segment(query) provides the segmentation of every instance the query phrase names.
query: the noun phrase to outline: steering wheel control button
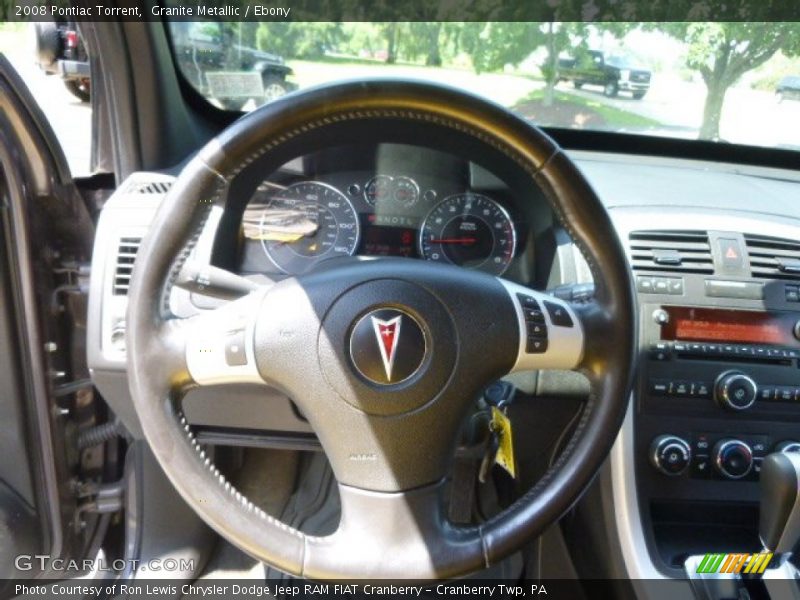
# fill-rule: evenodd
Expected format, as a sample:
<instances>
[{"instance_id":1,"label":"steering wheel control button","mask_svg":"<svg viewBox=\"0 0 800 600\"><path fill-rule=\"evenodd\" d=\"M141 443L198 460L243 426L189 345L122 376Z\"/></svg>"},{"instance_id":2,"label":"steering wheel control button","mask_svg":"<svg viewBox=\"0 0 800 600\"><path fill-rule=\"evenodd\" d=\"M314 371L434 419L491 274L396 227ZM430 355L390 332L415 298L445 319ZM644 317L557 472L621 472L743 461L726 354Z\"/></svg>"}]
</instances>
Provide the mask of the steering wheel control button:
<instances>
[{"instance_id":1,"label":"steering wheel control button","mask_svg":"<svg viewBox=\"0 0 800 600\"><path fill-rule=\"evenodd\" d=\"M688 443L681 438L671 435L663 435L654 439L651 445L650 452L650 461L653 466L665 475L676 476L683 474L687 469L691 462L691 449Z\"/></svg>"},{"instance_id":2,"label":"steering wheel control button","mask_svg":"<svg viewBox=\"0 0 800 600\"><path fill-rule=\"evenodd\" d=\"M714 465L721 476L730 479L740 479L747 476L750 472L753 466L753 453L751 447L746 443L740 440L734 439L722 439L715 445L713 454L714 458Z\"/></svg>"},{"instance_id":3,"label":"steering wheel control button","mask_svg":"<svg viewBox=\"0 0 800 600\"><path fill-rule=\"evenodd\" d=\"M519 293L516 295L523 309L534 309L538 310L540 308L539 304L535 298L531 296Z\"/></svg>"},{"instance_id":4,"label":"steering wheel control button","mask_svg":"<svg viewBox=\"0 0 800 600\"><path fill-rule=\"evenodd\" d=\"M723 407L736 411L748 409L754 404L758 395L758 388L753 379L743 373L734 371L728 371L719 376L715 388L715 398Z\"/></svg>"},{"instance_id":5,"label":"steering wheel control button","mask_svg":"<svg viewBox=\"0 0 800 600\"><path fill-rule=\"evenodd\" d=\"M569 314L564 307L549 301L544 301L544 304L549 314L552 324L561 327L573 327L573 321Z\"/></svg>"},{"instance_id":6,"label":"steering wheel control button","mask_svg":"<svg viewBox=\"0 0 800 600\"><path fill-rule=\"evenodd\" d=\"M523 308L523 310L526 322L533 323L544 324L545 320L544 315L542 311L537 309Z\"/></svg>"},{"instance_id":7,"label":"steering wheel control button","mask_svg":"<svg viewBox=\"0 0 800 600\"><path fill-rule=\"evenodd\" d=\"M226 336L225 345L225 357L226 363L230 366L241 366L247 364L247 358L245 350L245 332L243 330L235 332L231 332Z\"/></svg>"},{"instance_id":8,"label":"steering wheel control button","mask_svg":"<svg viewBox=\"0 0 800 600\"><path fill-rule=\"evenodd\" d=\"M498 279L508 292L517 313L520 337L519 353L512 371L523 371L547 368L562 369L573 369L580 363L584 348L584 334L581 322L576 316L569 303L557 297L534 291L503 279Z\"/></svg>"},{"instance_id":9,"label":"steering wheel control button","mask_svg":"<svg viewBox=\"0 0 800 600\"><path fill-rule=\"evenodd\" d=\"M547 351L548 344L548 340L540 338L529 337L527 341L526 348L526 352L530 354L534 354L543 353Z\"/></svg>"},{"instance_id":10,"label":"steering wheel control button","mask_svg":"<svg viewBox=\"0 0 800 600\"><path fill-rule=\"evenodd\" d=\"M350 355L354 366L361 375L372 382L382 385L391 385L400 383L412 377L422 366L427 352L424 332L416 319L407 312L394 308L385 308L369 312L357 321L350 335Z\"/></svg>"}]
</instances>

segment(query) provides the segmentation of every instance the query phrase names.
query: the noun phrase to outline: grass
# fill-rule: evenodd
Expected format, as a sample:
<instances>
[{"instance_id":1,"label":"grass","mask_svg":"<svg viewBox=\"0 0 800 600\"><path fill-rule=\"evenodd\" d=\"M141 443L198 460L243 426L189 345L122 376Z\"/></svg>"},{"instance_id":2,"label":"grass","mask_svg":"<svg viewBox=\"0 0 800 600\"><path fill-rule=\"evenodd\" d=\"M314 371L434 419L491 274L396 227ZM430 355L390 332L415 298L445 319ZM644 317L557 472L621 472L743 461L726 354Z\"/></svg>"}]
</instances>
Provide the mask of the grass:
<instances>
[{"instance_id":1,"label":"grass","mask_svg":"<svg viewBox=\"0 0 800 600\"><path fill-rule=\"evenodd\" d=\"M608 127L619 128L643 129L662 126L662 123L654 119L629 111L610 106L599 99L595 100L561 91L554 90L554 105L562 105L578 110L582 109L596 114L603 119ZM534 91L516 105L515 109L525 104L536 104L541 105L544 99L544 90L540 89Z\"/></svg>"},{"instance_id":2,"label":"grass","mask_svg":"<svg viewBox=\"0 0 800 600\"><path fill-rule=\"evenodd\" d=\"M453 86L460 89L471 90L505 106L511 106L523 99L536 87L542 84L513 74L499 73L476 73L471 70L458 67L435 67L418 64L402 63L391 65L375 60L343 56L328 56L321 59L309 60L289 60L288 65L295 71L294 80L302 88L327 82L345 79L362 79L367 77L392 75L397 77L430 80Z\"/></svg>"}]
</instances>

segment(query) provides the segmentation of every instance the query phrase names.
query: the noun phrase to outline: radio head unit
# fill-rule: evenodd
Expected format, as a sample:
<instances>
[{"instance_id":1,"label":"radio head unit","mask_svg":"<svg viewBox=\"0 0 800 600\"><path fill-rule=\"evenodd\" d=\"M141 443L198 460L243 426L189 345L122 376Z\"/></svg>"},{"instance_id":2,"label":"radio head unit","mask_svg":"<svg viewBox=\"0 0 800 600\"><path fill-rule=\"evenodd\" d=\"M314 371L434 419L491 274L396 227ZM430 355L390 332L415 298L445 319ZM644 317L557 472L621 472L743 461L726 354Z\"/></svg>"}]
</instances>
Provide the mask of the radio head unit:
<instances>
[{"instance_id":1,"label":"radio head unit","mask_svg":"<svg viewBox=\"0 0 800 600\"><path fill-rule=\"evenodd\" d=\"M792 346L797 344L797 315L793 313L784 313L729 309L676 306L663 306L668 316L661 325L661 341L700 341L721 343L754 344L762 344Z\"/></svg>"}]
</instances>

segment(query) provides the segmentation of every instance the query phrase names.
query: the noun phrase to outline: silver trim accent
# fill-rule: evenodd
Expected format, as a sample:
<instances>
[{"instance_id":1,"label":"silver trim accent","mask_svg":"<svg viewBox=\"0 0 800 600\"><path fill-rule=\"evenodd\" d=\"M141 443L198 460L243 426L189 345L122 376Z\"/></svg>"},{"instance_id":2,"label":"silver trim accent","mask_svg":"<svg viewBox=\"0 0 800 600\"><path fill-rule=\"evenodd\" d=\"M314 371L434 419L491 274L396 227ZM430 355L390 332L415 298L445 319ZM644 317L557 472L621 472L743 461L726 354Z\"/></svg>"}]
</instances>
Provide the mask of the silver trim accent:
<instances>
[{"instance_id":1,"label":"silver trim accent","mask_svg":"<svg viewBox=\"0 0 800 600\"><path fill-rule=\"evenodd\" d=\"M519 332L519 343L517 359L510 372L544 369L574 369L578 367L583 357L585 339L582 323L570 305L561 299L525 287L500 278L496 278L506 289L516 309ZM517 293L533 297L539 304L543 313L548 334L548 345L546 352L535 354L526 352L527 336L527 327L522 306L517 298ZM548 311L543 305L544 301L555 304L566 310L573 322L573 327L556 326L552 322Z\"/></svg>"},{"instance_id":2,"label":"silver trim accent","mask_svg":"<svg viewBox=\"0 0 800 600\"><path fill-rule=\"evenodd\" d=\"M623 561L628 577L633 580L650 579L660 580L669 579L660 572L651 561L644 535L638 501L633 460L634 450L633 411L634 402L631 396L625 418L610 455L610 463L615 524L622 553ZM687 583L687 596L690 591Z\"/></svg>"},{"instance_id":3,"label":"silver trim accent","mask_svg":"<svg viewBox=\"0 0 800 600\"><path fill-rule=\"evenodd\" d=\"M720 473L729 479L736 480L746 477L751 471L753 467L753 455L752 450L748 444L738 439L728 439L717 443L714 449L714 462L715 466ZM722 454L725 449L733 445L737 445L746 449L750 456L750 463L746 472L740 475L732 475L725 469L722 463Z\"/></svg>"},{"instance_id":4,"label":"silver trim accent","mask_svg":"<svg viewBox=\"0 0 800 600\"><path fill-rule=\"evenodd\" d=\"M795 471L795 478L797 489L794 503L782 533L774 549L769 549L777 554L790 553L794 550L794 546L800 536L800 454L794 453L786 453L785 455L792 464ZM791 546L787 544L787 540L791 542Z\"/></svg>"},{"instance_id":5,"label":"silver trim accent","mask_svg":"<svg viewBox=\"0 0 800 600\"><path fill-rule=\"evenodd\" d=\"M718 402L724 403L724 407L732 410L739 411L747 410L754 405L758 395L758 387L756 383L752 378L745 374L737 371L727 371L719 375L715 383L715 396L717 391L719 392ZM729 394L729 388L734 378L740 378L745 380L752 388L753 393L751 401L746 406L738 406L731 401Z\"/></svg>"},{"instance_id":6,"label":"silver trim accent","mask_svg":"<svg viewBox=\"0 0 800 600\"><path fill-rule=\"evenodd\" d=\"M690 466L692 458L692 453L690 445L683 439L672 434L666 434L656 437L651 445L650 463L663 474L667 476L674 477L684 474ZM662 467L659 457L660 452L671 446L677 446L683 451L687 458L687 462L685 466L681 471L673 473L666 470Z\"/></svg>"},{"instance_id":7,"label":"silver trim accent","mask_svg":"<svg viewBox=\"0 0 800 600\"><path fill-rule=\"evenodd\" d=\"M506 209L499 203L487 195L468 191L459 193L451 194L435 204L426 214L419 227L417 239L418 250L421 258L425 260L434 260L427 257L423 245L423 237L426 225L432 213L442 205L451 199L463 196L471 196L475 197L479 196L486 199L499 210L510 226L512 239L511 256L510 260L503 266L502 270L496 273L489 273L498 277L502 276L512 263L517 249L517 239L516 224ZM488 257L478 267L463 267L478 270L483 270L482 267L488 261ZM447 256L443 256L448 264L455 264Z\"/></svg>"},{"instance_id":8,"label":"silver trim accent","mask_svg":"<svg viewBox=\"0 0 800 600\"><path fill-rule=\"evenodd\" d=\"M194 381L201 385L208 385L243 382L256 383L265 383L257 368L255 353L255 331L258 309L266 293L266 289L261 289L243 298L230 303L212 311L208 311L188 319L182 324L186 330L185 353L188 370ZM225 347L227 335L244 330L245 353L247 360L246 364L233 366L227 364Z\"/></svg>"},{"instance_id":9,"label":"silver trim accent","mask_svg":"<svg viewBox=\"0 0 800 600\"><path fill-rule=\"evenodd\" d=\"M346 194L334 186L321 181L311 180L306 180L302 181L298 181L282 188L278 191L288 191L295 187L302 185L317 185L321 187L327 188L341 196L344 201L348 206L354 217L355 233L355 239L352 250L349 254L349 257L355 255L361 242L361 226L358 212L353 204ZM299 272L291 271L280 265L271 253L268 246L267 240L261 239L261 246L264 253L270 262L282 273L289 275L302 274ZM334 248L332 247L321 254L313 257L308 257L295 253L294 254L301 259L308 260L306 271L315 264L321 261ZM259 228L263 227L263 223L266 212L269 207L268 205L262 212L259 222ZM337 240L339 239L338 226L339 222L337 220ZM315 203L321 206L320 202Z\"/></svg>"}]
</instances>

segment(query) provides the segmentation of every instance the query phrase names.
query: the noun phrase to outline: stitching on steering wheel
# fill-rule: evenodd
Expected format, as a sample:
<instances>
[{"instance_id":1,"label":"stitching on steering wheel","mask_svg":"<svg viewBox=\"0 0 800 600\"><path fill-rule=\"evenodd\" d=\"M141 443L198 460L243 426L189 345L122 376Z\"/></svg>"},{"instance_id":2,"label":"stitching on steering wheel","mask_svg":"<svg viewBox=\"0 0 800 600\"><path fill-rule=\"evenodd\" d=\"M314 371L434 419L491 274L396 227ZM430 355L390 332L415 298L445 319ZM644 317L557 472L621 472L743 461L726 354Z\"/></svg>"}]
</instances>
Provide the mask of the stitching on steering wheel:
<instances>
[{"instance_id":1,"label":"stitching on steering wheel","mask_svg":"<svg viewBox=\"0 0 800 600\"><path fill-rule=\"evenodd\" d=\"M524 156L509 145L469 125L433 114L409 109L371 109L367 110L350 110L315 120L279 135L239 162L224 179L227 184L248 166L268 152L300 135L328 125L353 120L383 118L402 118L438 124L471 136L501 152L516 163L531 177L534 184L543 192L561 225L582 252L596 281L600 279L597 265L585 244L579 239L561 207L555 200L552 188L537 181L535 176L544 170L561 151L557 150L546 159L540 168L534 168ZM559 457L538 481L514 503L500 514L481 524L458 528L466 534L477 534L481 539L484 561L487 567L491 565L489 550L484 533L505 514L522 504L527 504L537 496L549 483L571 456L593 412L598 396L592 388L575 431ZM324 538L307 535L275 518L256 506L231 485L212 463L195 439L183 414L179 411L178 416L189 441L222 488L248 510L289 533L307 541L316 541ZM179 258L181 264L170 274L172 285L189 251ZM204 216L193 239L194 243L210 213L209 209ZM220 200L224 185L219 183L215 195L215 203ZM202 159L206 167L220 177L224 177ZM304 558L300 568L305 569Z\"/></svg>"}]
</instances>

